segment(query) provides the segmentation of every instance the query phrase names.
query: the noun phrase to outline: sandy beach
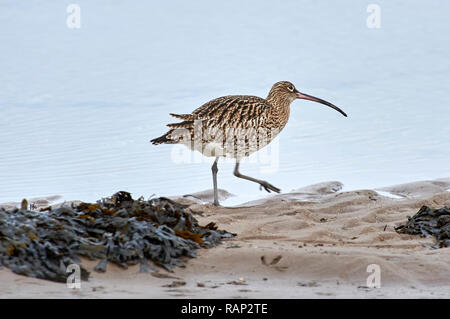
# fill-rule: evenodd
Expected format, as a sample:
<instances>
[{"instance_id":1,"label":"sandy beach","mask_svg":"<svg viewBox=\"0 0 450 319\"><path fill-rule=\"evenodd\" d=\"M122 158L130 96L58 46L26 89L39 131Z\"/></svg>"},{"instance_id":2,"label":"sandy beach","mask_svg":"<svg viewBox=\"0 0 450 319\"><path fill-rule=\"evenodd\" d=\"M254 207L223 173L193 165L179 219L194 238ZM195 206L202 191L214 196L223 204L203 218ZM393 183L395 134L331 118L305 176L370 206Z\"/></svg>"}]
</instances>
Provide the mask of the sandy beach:
<instances>
[{"instance_id":1,"label":"sandy beach","mask_svg":"<svg viewBox=\"0 0 450 319\"><path fill-rule=\"evenodd\" d=\"M434 208L450 205L450 178L437 180L416 182L373 190L341 191L343 185L338 182L324 182L234 207L216 207L207 203L212 195L208 191L179 198L175 200L188 204L201 224L216 222L220 228L238 234L235 238L225 240L219 247L198 250L198 257L187 260L185 268L177 268L172 274L160 268L159 273L139 273L139 266L122 269L110 263L105 274L92 271L97 262L83 259L83 265L92 272L89 281L81 283L81 289L68 289L64 284L16 275L4 267L0 272L0 298L7 298L365 298L450 298L450 280L448 273L450 262L450 248L431 249L425 245L434 243L434 239L395 233L394 227L403 223L424 204ZM366 282L368 276L367 267L371 264L379 265L381 272L381 288L368 288Z\"/></svg>"},{"instance_id":2,"label":"sandy beach","mask_svg":"<svg viewBox=\"0 0 450 319\"><path fill-rule=\"evenodd\" d=\"M70 2L5 0L0 2L0 41L5 44L0 52L0 151L0 208L22 207L19 214L0 211L0 262L19 272L65 281L67 265L78 259L61 261L69 249L73 257L89 247L106 265L106 256L117 263L108 263L106 273L93 270L100 260L80 259L90 274L89 281L81 281L81 289L69 289L65 283L22 276L0 265L0 298L415 298L450 298L450 248L434 249L435 238L396 232L395 228L406 223L424 205L434 209L450 206L450 121L448 85L450 74L450 18L450 0L429 4L423 0L367 2L353 1L290 1L284 5L270 1L133 1L90 1ZM221 136L213 128L246 128L249 134L262 127L264 139L283 129L269 145L239 160L239 172L253 179L261 179L281 189L281 194L268 194L256 184L238 177L235 158L220 158L216 183L211 175L214 159L168 140L157 146L150 142L174 128L193 130L198 119L202 119L202 138L214 146ZM109 213L89 205L75 215L59 210L54 228L48 215L39 215L40 209L68 204L92 203L122 191L148 202L163 196L184 204L182 216L177 210L171 242L162 233L152 237L124 225L141 221L144 229L162 226L154 209L147 207L152 216L121 215L104 221L118 212L114 207ZM200 249L186 238L205 245L204 238L180 228L191 213L201 225L237 234L210 249ZM128 257L146 267L144 256L163 260L195 251L196 258L184 258L185 267L141 273L139 264L124 269L117 266ZM133 242L135 254L130 254L130 244L111 258L111 234L119 244ZM373 274L369 269L379 269L380 288L371 288L368 282ZM70 225L80 222L83 228L72 227L68 234L59 223L61 214ZM221 207L212 205L214 184L218 184ZM284 91L270 89L281 81L289 81ZM178 248L177 241L188 242L190 249ZM96 232L85 225L96 222ZM50 247L56 237L58 249ZM210 105L196 114L201 105ZM158 225L144 223L157 220Z\"/></svg>"}]
</instances>

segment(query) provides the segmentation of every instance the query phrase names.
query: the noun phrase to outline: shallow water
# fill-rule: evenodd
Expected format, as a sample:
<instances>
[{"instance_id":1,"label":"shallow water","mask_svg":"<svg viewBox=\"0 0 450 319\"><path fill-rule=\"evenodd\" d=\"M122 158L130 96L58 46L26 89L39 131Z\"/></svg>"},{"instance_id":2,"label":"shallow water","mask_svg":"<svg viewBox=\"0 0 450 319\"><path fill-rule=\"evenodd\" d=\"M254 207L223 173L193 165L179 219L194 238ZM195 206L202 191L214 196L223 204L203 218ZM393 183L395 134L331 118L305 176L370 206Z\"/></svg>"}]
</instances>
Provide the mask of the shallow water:
<instances>
[{"instance_id":1,"label":"shallow water","mask_svg":"<svg viewBox=\"0 0 450 319\"><path fill-rule=\"evenodd\" d=\"M321 181L337 180L344 183L345 189L366 188L449 176L450 140L450 97L448 93L450 70L449 18L450 1L377 1L381 8L381 29L367 28L367 4L360 1L286 1L279 3L265 1L189 2L176 0L162 3L105 1L77 1L81 8L81 29L69 29L66 25L66 7L71 1L1 1L0 6L0 151L0 202L61 193L65 199L95 200L119 190L126 190L138 196L187 194L212 187L210 160L186 153L191 163L179 163L172 159L172 146L153 146L147 141L166 132L165 124L174 121L167 113L186 113L215 97L231 94L251 94L265 97L273 82L289 79L303 92L323 98L341 107L349 115L347 119L327 107L307 101L296 101L292 104L290 121L268 152L259 154L241 165L241 173L265 179L285 191ZM233 162L219 163L219 187L240 195L229 201L235 203L266 196L256 185L232 176Z\"/></svg>"}]
</instances>

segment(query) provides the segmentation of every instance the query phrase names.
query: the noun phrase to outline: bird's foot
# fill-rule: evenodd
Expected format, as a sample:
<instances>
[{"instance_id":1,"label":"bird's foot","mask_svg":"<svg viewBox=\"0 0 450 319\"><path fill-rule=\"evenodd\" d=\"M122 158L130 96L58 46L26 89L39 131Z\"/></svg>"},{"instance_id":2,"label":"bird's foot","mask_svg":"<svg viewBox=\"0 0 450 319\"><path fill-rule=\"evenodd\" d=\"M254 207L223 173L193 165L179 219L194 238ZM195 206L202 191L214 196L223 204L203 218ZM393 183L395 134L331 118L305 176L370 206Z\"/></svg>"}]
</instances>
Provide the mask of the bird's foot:
<instances>
[{"instance_id":1,"label":"bird's foot","mask_svg":"<svg viewBox=\"0 0 450 319\"><path fill-rule=\"evenodd\" d=\"M269 192L273 191L277 193L280 193L281 190L278 188L274 186L266 181L262 181L260 184L260 189L261 191L263 187L267 192L271 193Z\"/></svg>"}]
</instances>

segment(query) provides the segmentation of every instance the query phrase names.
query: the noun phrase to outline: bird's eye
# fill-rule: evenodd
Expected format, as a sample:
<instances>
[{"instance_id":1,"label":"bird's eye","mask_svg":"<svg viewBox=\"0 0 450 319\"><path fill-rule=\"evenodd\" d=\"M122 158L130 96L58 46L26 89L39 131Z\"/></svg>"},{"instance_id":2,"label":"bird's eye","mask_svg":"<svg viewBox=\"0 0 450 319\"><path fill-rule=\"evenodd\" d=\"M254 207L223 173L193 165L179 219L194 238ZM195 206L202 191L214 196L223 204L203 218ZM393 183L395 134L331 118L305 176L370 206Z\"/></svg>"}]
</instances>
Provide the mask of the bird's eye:
<instances>
[{"instance_id":1,"label":"bird's eye","mask_svg":"<svg viewBox=\"0 0 450 319\"><path fill-rule=\"evenodd\" d=\"M288 89L289 91L293 92L294 91L294 87L293 86L289 86Z\"/></svg>"}]
</instances>

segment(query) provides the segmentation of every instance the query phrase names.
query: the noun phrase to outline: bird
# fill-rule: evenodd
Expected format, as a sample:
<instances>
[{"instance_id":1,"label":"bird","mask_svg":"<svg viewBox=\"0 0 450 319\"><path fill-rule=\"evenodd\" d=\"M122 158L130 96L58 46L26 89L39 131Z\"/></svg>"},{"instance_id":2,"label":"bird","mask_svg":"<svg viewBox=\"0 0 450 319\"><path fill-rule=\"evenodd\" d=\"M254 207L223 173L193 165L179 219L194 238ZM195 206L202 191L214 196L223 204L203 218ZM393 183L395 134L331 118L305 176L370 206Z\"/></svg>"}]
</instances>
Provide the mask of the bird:
<instances>
[{"instance_id":1,"label":"bird","mask_svg":"<svg viewBox=\"0 0 450 319\"><path fill-rule=\"evenodd\" d=\"M290 81L279 81L272 86L266 99L260 97L247 95L229 95L213 99L197 108L189 114L169 114L182 122L167 124L169 129L165 134L149 141L154 145L165 144L182 144L194 151L199 151L206 157L216 157L211 168L212 172L214 193L214 205L219 206L217 183L218 162L220 157L235 158L236 162L234 170L235 176L258 184L268 192L280 193L281 190L266 181L241 174L239 170L240 161L244 158L264 147L268 144L278 135L288 122L291 103L295 100L300 99L312 101L323 104L339 112L347 118L346 113L338 107L324 100L298 91Z\"/></svg>"}]
</instances>

